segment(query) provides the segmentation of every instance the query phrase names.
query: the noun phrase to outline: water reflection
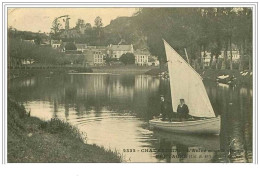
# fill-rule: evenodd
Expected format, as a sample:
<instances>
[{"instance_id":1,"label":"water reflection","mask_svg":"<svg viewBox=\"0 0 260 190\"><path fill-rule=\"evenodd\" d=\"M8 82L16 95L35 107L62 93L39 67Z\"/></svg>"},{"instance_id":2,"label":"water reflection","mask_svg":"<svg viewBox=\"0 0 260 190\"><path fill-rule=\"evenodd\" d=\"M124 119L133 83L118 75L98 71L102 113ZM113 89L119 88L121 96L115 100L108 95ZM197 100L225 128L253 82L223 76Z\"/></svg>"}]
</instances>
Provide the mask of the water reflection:
<instances>
[{"instance_id":1,"label":"water reflection","mask_svg":"<svg viewBox=\"0 0 260 190\"><path fill-rule=\"evenodd\" d=\"M232 88L205 81L205 86L214 110L217 115L221 115L221 132L220 136L193 136L179 135L150 130L147 121L155 115L159 115L160 99L160 94L164 94L169 101L170 97L169 81L143 75L60 75L49 78L38 77L22 80L14 80L8 83L9 93L16 98L19 102L23 102L26 108L31 111L31 115L39 117L45 120L55 117L65 120L77 127L82 131L87 133L87 143L100 145L113 150L115 149L124 155L125 161L134 162L252 162L252 89L244 88Z\"/></svg>"}]
</instances>

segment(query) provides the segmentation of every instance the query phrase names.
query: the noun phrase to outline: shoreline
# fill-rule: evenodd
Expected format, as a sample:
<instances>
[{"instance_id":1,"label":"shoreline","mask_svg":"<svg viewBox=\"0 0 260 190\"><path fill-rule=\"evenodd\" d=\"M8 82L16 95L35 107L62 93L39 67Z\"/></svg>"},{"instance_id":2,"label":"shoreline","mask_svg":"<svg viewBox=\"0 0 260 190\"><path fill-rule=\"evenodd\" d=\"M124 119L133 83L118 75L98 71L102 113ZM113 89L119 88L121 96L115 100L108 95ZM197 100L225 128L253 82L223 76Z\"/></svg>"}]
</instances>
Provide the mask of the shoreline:
<instances>
[{"instance_id":1,"label":"shoreline","mask_svg":"<svg viewBox=\"0 0 260 190\"><path fill-rule=\"evenodd\" d=\"M248 86L252 87L253 83L253 77L250 73L253 71L244 70L242 74L241 73L241 71L235 69L233 70L227 70L229 69L222 70L206 69L204 70L200 69L202 70L197 70L197 71L203 78L217 83L218 82L224 84L228 84L228 81L231 75L232 76L233 75L236 79L235 84L238 85L244 86ZM165 67L161 68L158 68L152 69L146 72L145 74L147 75L156 76L160 76L163 72L167 73L168 71L169 70ZM217 81L217 77L219 76L223 76L224 75L228 75L230 76L225 80ZM245 74L247 71L247 75L242 75L243 73Z\"/></svg>"},{"instance_id":2,"label":"shoreline","mask_svg":"<svg viewBox=\"0 0 260 190\"><path fill-rule=\"evenodd\" d=\"M80 72L91 73L93 72L91 68L77 67L48 67L44 68L36 67L28 67L26 68L22 68L24 69L18 68L12 69L8 68L7 73L8 71L8 80L12 80L18 78L28 77L39 76L45 76L58 75L67 73L72 72Z\"/></svg>"},{"instance_id":3,"label":"shoreline","mask_svg":"<svg viewBox=\"0 0 260 190\"><path fill-rule=\"evenodd\" d=\"M98 74L130 74L138 75L143 74L153 76L159 76L163 72L167 72L167 67L161 67L161 68L154 66L148 66L126 65L111 65L113 66L85 67L47 67L45 68L35 67L24 69L17 68L15 69L8 69L8 80L19 78L27 77L40 76L47 76L65 74L89 73ZM233 75L236 79L236 85L248 86L252 86L253 78L251 72L253 71L244 70L243 73L249 72L246 76L241 74L241 71L235 69L233 70L227 70L229 69L221 70L207 69L203 70L201 69L196 71L205 79L215 82L217 82L217 77L223 75L227 75L231 76ZM225 84L228 84L228 80L222 80L218 82Z\"/></svg>"},{"instance_id":4,"label":"shoreline","mask_svg":"<svg viewBox=\"0 0 260 190\"><path fill-rule=\"evenodd\" d=\"M147 66L127 65L111 65L113 66L85 67L48 67L29 67L31 66L20 68L11 68L13 69L8 68L8 80L12 80L18 78L28 77L39 76L47 76L64 74L73 73L99 73L120 74L144 74L150 70L154 69L159 67L151 66Z\"/></svg>"},{"instance_id":5,"label":"shoreline","mask_svg":"<svg viewBox=\"0 0 260 190\"><path fill-rule=\"evenodd\" d=\"M76 128L56 118L54 118L49 121L43 121L35 117L30 117L30 113L26 112L23 106L19 104L15 101L8 98L8 123L7 127L8 131L7 143L8 163L94 163L92 162L101 163L117 163L122 162L122 157L116 152L111 151L98 146L85 143L87 134L83 134Z\"/></svg>"},{"instance_id":6,"label":"shoreline","mask_svg":"<svg viewBox=\"0 0 260 190\"><path fill-rule=\"evenodd\" d=\"M129 65L112 65L110 66L105 66L95 67L91 67L91 68L93 71L93 73L103 73L120 74L145 74L147 72L152 69L158 68L159 67L151 66L147 66Z\"/></svg>"}]
</instances>

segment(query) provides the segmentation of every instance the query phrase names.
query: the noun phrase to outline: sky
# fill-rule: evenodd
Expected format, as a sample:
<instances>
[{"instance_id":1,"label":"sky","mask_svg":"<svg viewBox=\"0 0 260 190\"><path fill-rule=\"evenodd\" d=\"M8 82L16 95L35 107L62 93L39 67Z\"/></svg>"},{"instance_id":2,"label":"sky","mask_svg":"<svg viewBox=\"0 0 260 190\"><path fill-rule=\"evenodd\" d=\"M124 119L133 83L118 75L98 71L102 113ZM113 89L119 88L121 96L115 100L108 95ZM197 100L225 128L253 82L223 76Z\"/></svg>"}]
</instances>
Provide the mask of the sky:
<instances>
[{"instance_id":1,"label":"sky","mask_svg":"<svg viewBox=\"0 0 260 190\"><path fill-rule=\"evenodd\" d=\"M74 27L76 23L77 19L83 19L87 23L91 23L92 27L94 25L94 21L97 16L100 16L102 19L104 27L109 24L111 20L121 16L132 16L136 12L136 8L8 8L8 27L12 27L18 30L27 31L40 32L38 31L49 33L51 28L52 22L55 18L64 15L69 15L71 19L70 20L70 27Z\"/></svg>"}]
</instances>

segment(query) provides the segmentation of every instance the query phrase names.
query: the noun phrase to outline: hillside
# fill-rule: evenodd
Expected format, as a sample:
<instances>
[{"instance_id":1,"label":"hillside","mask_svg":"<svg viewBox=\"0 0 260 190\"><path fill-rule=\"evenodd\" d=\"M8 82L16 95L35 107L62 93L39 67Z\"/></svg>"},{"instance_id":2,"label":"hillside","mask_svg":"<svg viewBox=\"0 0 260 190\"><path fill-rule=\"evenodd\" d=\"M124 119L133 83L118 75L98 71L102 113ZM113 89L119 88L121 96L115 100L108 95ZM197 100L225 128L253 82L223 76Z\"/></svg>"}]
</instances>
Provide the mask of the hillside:
<instances>
[{"instance_id":1,"label":"hillside","mask_svg":"<svg viewBox=\"0 0 260 190\"><path fill-rule=\"evenodd\" d=\"M146 38L142 33L138 26L135 23L135 17L118 17L110 22L110 24L105 27L104 26L104 31L106 38L106 43L109 44L117 44L121 41L122 44L133 44L135 49L143 48L147 48Z\"/></svg>"}]
</instances>

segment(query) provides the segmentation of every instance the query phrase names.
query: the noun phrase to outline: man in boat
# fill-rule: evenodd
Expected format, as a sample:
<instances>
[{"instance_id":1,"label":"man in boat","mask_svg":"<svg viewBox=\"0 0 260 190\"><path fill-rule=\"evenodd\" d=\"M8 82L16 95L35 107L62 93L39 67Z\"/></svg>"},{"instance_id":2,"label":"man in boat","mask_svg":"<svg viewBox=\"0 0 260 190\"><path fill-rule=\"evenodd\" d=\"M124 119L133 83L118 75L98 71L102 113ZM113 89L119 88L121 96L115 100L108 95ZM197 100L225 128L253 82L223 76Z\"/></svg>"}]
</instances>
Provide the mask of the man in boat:
<instances>
[{"instance_id":1,"label":"man in boat","mask_svg":"<svg viewBox=\"0 0 260 190\"><path fill-rule=\"evenodd\" d=\"M177 113L180 121L186 120L188 117L189 113L189 109L187 105L185 103L184 99L180 99L180 103L177 108Z\"/></svg>"},{"instance_id":2,"label":"man in boat","mask_svg":"<svg viewBox=\"0 0 260 190\"><path fill-rule=\"evenodd\" d=\"M167 108L165 99L163 95L161 95L161 96L160 100L161 98L160 105L160 112L161 110L160 116L161 116L163 121L167 120L166 119L167 112L166 114L167 110Z\"/></svg>"}]
</instances>

